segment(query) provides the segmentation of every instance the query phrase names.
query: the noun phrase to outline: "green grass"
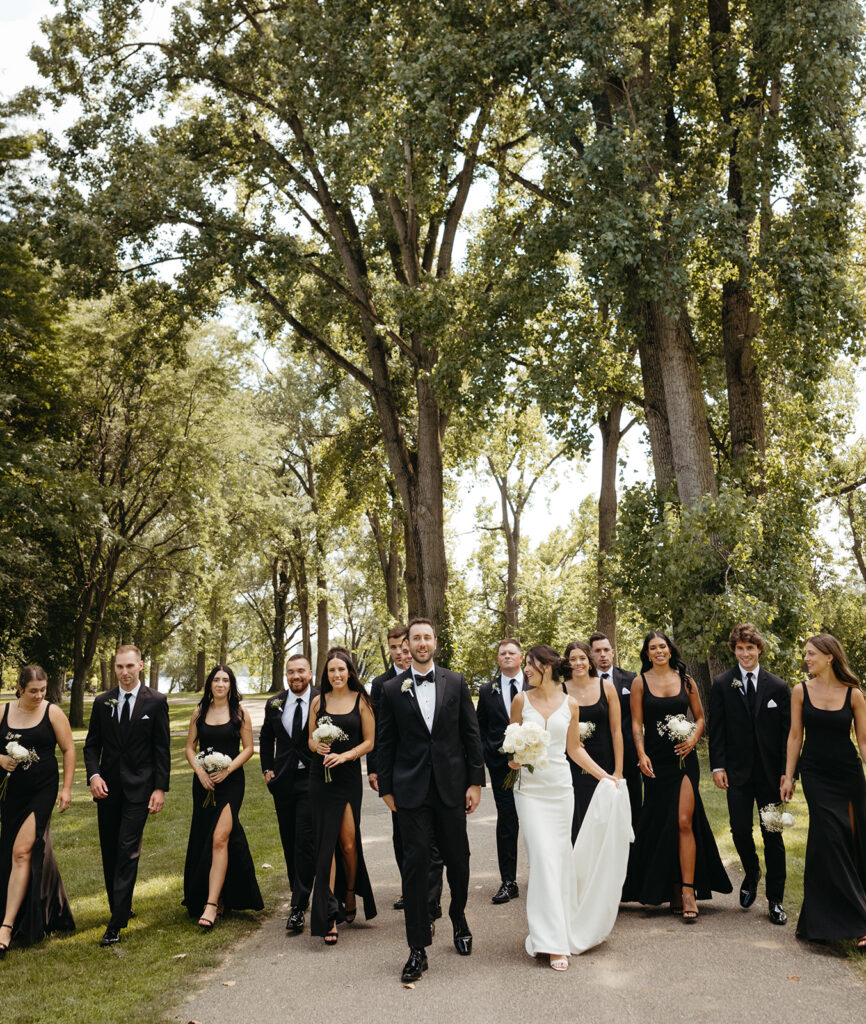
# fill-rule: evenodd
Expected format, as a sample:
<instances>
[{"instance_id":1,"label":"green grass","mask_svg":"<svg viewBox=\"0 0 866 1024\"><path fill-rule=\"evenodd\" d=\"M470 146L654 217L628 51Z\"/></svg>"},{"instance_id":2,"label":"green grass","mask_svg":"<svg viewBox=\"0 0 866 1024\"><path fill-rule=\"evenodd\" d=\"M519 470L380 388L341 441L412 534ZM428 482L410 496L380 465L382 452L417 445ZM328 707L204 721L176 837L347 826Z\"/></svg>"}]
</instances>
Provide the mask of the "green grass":
<instances>
[{"instance_id":1,"label":"green grass","mask_svg":"<svg viewBox=\"0 0 866 1024\"><path fill-rule=\"evenodd\" d=\"M59 867L71 902L77 930L68 936L56 935L26 950L14 944L0 966L0 1000L4 1019L21 1024L99 1024L123 1020L124 1024L152 1024L190 987L190 974L216 966L228 948L252 931L263 915L243 912L221 920L212 933L201 933L182 906L182 876L190 817L191 772L184 757L184 738L172 739L172 780L164 811L149 820L145 832L134 905L137 914L117 947L102 949L97 945L108 919L97 831L96 810L84 781L80 731L76 744L79 753L72 807L64 814L53 813L51 832ZM241 819L247 834L267 912L280 910L289 889L272 800L262 782L257 755L246 764L246 792ZM172 729L184 729L192 707L172 705Z\"/></svg>"}]
</instances>

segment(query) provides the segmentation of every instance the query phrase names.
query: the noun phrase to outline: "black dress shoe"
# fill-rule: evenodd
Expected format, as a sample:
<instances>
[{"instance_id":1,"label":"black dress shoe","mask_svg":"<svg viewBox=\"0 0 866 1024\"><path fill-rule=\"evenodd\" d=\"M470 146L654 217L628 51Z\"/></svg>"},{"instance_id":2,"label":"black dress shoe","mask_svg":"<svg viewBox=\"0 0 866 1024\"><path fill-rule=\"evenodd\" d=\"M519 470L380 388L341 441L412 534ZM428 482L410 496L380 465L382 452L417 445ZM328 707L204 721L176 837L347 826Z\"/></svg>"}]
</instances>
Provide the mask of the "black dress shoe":
<instances>
[{"instance_id":1,"label":"black dress shoe","mask_svg":"<svg viewBox=\"0 0 866 1024\"><path fill-rule=\"evenodd\" d=\"M472 950L472 935L464 918L460 924L454 928L454 945L457 952L463 956L467 956L471 954Z\"/></svg>"},{"instance_id":2,"label":"black dress shoe","mask_svg":"<svg viewBox=\"0 0 866 1024\"><path fill-rule=\"evenodd\" d=\"M760 872L755 880L745 878L740 888L739 896L740 906L744 909L750 908L754 903L757 896L757 888L760 877Z\"/></svg>"},{"instance_id":3,"label":"black dress shoe","mask_svg":"<svg viewBox=\"0 0 866 1024\"><path fill-rule=\"evenodd\" d=\"M303 932L305 921L305 912L301 908L293 907L288 918L286 926L286 930L294 934Z\"/></svg>"},{"instance_id":4,"label":"black dress shoe","mask_svg":"<svg viewBox=\"0 0 866 1024\"><path fill-rule=\"evenodd\" d=\"M393 907L395 910L402 911L404 910L404 898L402 895L394 902Z\"/></svg>"},{"instance_id":5,"label":"black dress shoe","mask_svg":"<svg viewBox=\"0 0 866 1024\"><path fill-rule=\"evenodd\" d=\"M519 890L517 884L512 881L503 881L495 895L491 898L491 902L498 905L503 904L519 896Z\"/></svg>"},{"instance_id":6,"label":"black dress shoe","mask_svg":"<svg viewBox=\"0 0 866 1024\"><path fill-rule=\"evenodd\" d=\"M787 916L782 906L781 902L769 901L769 918L771 922L776 925L784 925L787 921Z\"/></svg>"},{"instance_id":7,"label":"black dress shoe","mask_svg":"<svg viewBox=\"0 0 866 1024\"><path fill-rule=\"evenodd\" d=\"M424 949L410 948L410 954L408 959L402 970L401 979L402 982L413 982L420 979L423 972L428 969L428 961Z\"/></svg>"},{"instance_id":8,"label":"black dress shoe","mask_svg":"<svg viewBox=\"0 0 866 1024\"><path fill-rule=\"evenodd\" d=\"M436 903L431 909L429 914L431 921L439 920L442 916L441 903Z\"/></svg>"},{"instance_id":9,"label":"black dress shoe","mask_svg":"<svg viewBox=\"0 0 866 1024\"><path fill-rule=\"evenodd\" d=\"M100 941L99 945L102 947L108 947L119 943L120 939L119 930L109 925L106 929Z\"/></svg>"}]
</instances>

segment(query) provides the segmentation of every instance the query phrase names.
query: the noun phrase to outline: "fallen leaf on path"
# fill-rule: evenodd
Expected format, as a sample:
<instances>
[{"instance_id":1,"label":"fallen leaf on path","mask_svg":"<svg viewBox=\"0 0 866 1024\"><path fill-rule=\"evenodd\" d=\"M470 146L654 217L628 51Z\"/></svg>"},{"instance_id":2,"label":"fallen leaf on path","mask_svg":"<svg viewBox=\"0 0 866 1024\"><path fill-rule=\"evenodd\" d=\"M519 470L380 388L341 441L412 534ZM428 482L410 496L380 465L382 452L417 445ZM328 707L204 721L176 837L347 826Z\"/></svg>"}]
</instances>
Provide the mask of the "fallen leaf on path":
<instances>
[{"instance_id":1,"label":"fallen leaf on path","mask_svg":"<svg viewBox=\"0 0 866 1024\"><path fill-rule=\"evenodd\" d=\"M801 976L799 975L788 975L787 980L797 981L801 980Z\"/></svg>"},{"instance_id":2,"label":"fallen leaf on path","mask_svg":"<svg viewBox=\"0 0 866 1024\"><path fill-rule=\"evenodd\" d=\"M261 866L262 869L272 869L273 866L269 863L263 863Z\"/></svg>"},{"instance_id":3,"label":"fallen leaf on path","mask_svg":"<svg viewBox=\"0 0 866 1024\"><path fill-rule=\"evenodd\" d=\"M226 981L222 983L224 987L233 987L237 984L236 983L235 981Z\"/></svg>"},{"instance_id":4,"label":"fallen leaf on path","mask_svg":"<svg viewBox=\"0 0 866 1024\"><path fill-rule=\"evenodd\" d=\"M414 989L415 987L414 983L404 983L403 987L406 989Z\"/></svg>"}]
</instances>

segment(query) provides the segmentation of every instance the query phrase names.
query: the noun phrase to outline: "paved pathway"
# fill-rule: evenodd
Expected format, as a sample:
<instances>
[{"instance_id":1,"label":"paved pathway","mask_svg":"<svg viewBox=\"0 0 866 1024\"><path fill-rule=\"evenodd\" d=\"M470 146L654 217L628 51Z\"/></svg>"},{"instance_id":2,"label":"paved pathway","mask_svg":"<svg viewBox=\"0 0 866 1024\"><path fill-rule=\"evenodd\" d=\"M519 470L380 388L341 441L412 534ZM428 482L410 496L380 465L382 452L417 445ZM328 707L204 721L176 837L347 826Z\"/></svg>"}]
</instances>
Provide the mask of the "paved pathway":
<instances>
[{"instance_id":1,"label":"paved pathway","mask_svg":"<svg viewBox=\"0 0 866 1024\"><path fill-rule=\"evenodd\" d=\"M525 910L523 898L497 908L488 901L498 884L492 806L489 790L483 794L481 807L470 820L472 876L467 917L476 939L472 957L460 958L454 951L447 917L442 920L429 952L430 969L412 989L401 985L398 974L407 954L402 915L390 906L398 893L387 808L367 789L362 820L365 854L380 912L373 922L342 926L338 945L332 949L308 935L290 936L284 931L288 905L229 954L220 969L201 979L198 989L168 1015L170 1020L203 1024L287 1024L299 1020L399 1024L436 1020L456 1024L514 1024L519 1021L594 1024L685 1022L692 1024L786 1024L822 1020L830 1024L861 1024L866 1017L866 985L851 963L821 949L803 946L795 940L793 925L778 929L765 918L762 899L748 914L739 910L735 894L701 904L701 920L690 927L663 911L624 907L606 944L571 961L571 969L561 976L524 954ZM521 849L519 883L525 887L525 857Z\"/></svg>"}]
</instances>

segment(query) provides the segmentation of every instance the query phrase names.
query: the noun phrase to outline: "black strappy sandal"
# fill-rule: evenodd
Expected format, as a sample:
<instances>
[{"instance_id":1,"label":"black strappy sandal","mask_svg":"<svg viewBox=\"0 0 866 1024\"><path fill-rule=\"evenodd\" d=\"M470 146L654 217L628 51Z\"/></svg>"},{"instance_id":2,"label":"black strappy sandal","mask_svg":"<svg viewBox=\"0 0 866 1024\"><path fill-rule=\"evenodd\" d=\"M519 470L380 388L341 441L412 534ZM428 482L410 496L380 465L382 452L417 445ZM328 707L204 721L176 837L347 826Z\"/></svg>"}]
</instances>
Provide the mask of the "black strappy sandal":
<instances>
[{"instance_id":1,"label":"black strappy sandal","mask_svg":"<svg viewBox=\"0 0 866 1024\"><path fill-rule=\"evenodd\" d=\"M13 924L4 923L0 926L0 930L7 928L9 929L9 943L4 944L0 944L0 959L5 958L6 953L12 940Z\"/></svg>"},{"instance_id":2,"label":"black strappy sandal","mask_svg":"<svg viewBox=\"0 0 866 1024\"><path fill-rule=\"evenodd\" d=\"M687 909L683 901L683 906L682 915L684 923L693 923L699 918L699 912L695 899L695 909ZM683 889L690 888L694 892L694 884L684 882L680 884Z\"/></svg>"},{"instance_id":3,"label":"black strappy sandal","mask_svg":"<svg viewBox=\"0 0 866 1024\"><path fill-rule=\"evenodd\" d=\"M334 921L331 926L331 930L323 936L324 943L329 946L333 946L337 944L338 938L338 934L336 925L336 921Z\"/></svg>"},{"instance_id":4,"label":"black strappy sandal","mask_svg":"<svg viewBox=\"0 0 866 1024\"><path fill-rule=\"evenodd\" d=\"M215 922L207 919L201 916L196 924L204 931L207 931L213 928ZM218 907L218 904L211 902L206 902L205 908L209 906Z\"/></svg>"},{"instance_id":5,"label":"black strappy sandal","mask_svg":"<svg viewBox=\"0 0 866 1024\"><path fill-rule=\"evenodd\" d=\"M353 923L357 915L357 905L350 911L347 906L347 901L344 901L344 914L345 922L349 924ZM350 893L354 898L355 894L355 889L346 889L346 898Z\"/></svg>"}]
</instances>

